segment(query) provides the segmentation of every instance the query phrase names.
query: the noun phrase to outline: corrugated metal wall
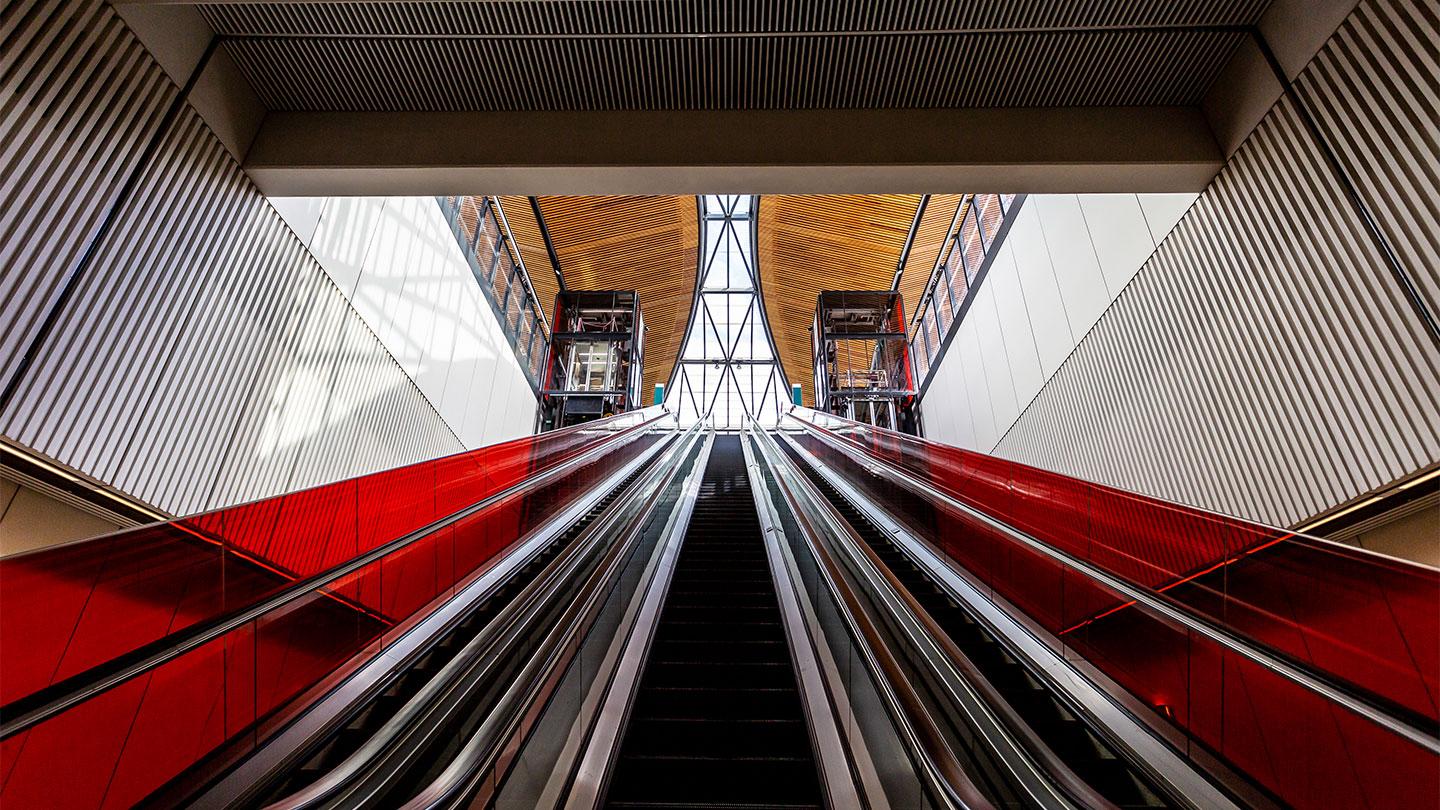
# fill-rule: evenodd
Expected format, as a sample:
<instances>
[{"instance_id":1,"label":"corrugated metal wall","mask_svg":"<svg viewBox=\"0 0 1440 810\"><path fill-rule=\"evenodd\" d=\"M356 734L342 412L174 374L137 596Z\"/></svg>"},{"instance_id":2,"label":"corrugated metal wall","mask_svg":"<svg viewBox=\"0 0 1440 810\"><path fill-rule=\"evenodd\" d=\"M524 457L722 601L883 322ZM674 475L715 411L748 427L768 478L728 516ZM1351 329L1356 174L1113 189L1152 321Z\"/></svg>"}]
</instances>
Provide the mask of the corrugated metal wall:
<instances>
[{"instance_id":1,"label":"corrugated metal wall","mask_svg":"<svg viewBox=\"0 0 1440 810\"><path fill-rule=\"evenodd\" d=\"M173 513L188 513L460 450L459 440L196 114L186 108L141 176L139 189L125 206L0 421L3 434ZM17 361L178 90L106 4L92 0L11 3L0 20L0 301L0 367L8 381Z\"/></svg>"},{"instance_id":2,"label":"corrugated metal wall","mask_svg":"<svg viewBox=\"0 0 1440 810\"><path fill-rule=\"evenodd\" d=\"M996 453L1039 466L1271 523L1292 524L1440 461L1440 353L1389 271L1291 102L1280 102L999 443ZM1418 3L1363 2L1301 77L1299 86L1413 278L1434 308L1437 301L1437 263L1440 70L1436 66L1436 16Z\"/></svg>"}]
</instances>

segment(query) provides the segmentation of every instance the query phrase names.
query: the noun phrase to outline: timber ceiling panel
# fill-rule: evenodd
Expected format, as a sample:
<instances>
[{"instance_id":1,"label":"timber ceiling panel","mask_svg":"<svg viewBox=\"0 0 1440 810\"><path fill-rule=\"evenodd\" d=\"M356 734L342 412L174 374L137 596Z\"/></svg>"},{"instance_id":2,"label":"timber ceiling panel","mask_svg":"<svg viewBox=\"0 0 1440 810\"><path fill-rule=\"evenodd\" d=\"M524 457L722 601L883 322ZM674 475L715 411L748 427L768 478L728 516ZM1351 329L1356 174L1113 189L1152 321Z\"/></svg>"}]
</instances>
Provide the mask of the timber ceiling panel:
<instances>
[{"instance_id":1,"label":"timber ceiling panel","mask_svg":"<svg viewBox=\"0 0 1440 810\"><path fill-rule=\"evenodd\" d=\"M641 400L648 403L655 383L667 381L680 351L693 299L698 261L699 227L695 196L544 196L537 198L568 290L637 289L647 329ZM528 267L550 268L550 262L537 226L531 233L514 232ZM519 217L510 213L525 197L501 197L502 205L515 232ZM532 268L532 281L540 272Z\"/></svg>"},{"instance_id":2,"label":"timber ceiling panel","mask_svg":"<svg viewBox=\"0 0 1440 810\"><path fill-rule=\"evenodd\" d=\"M555 300L559 287L558 277L544 242L544 238L530 202L530 198L525 196L498 196L497 199L510 227L511 234L519 251L534 290L548 321L553 317Z\"/></svg>"},{"instance_id":3,"label":"timber ceiling panel","mask_svg":"<svg viewBox=\"0 0 1440 810\"><path fill-rule=\"evenodd\" d=\"M949 235L959 207L965 195L955 194L936 194L930 196L915 231L915 235L900 278L897 287L903 298L907 328L909 322Z\"/></svg>"},{"instance_id":4,"label":"timber ceiling panel","mask_svg":"<svg viewBox=\"0 0 1440 810\"><path fill-rule=\"evenodd\" d=\"M802 385L805 403L814 403L810 329L819 293L824 290L889 290L922 195L765 195L760 198L757 228L757 258L765 310L788 381Z\"/></svg>"},{"instance_id":5,"label":"timber ceiling panel","mask_svg":"<svg viewBox=\"0 0 1440 810\"><path fill-rule=\"evenodd\" d=\"M768 0L535 0L524 2L235 3L200 7L268 108L282 110L601 110L909 108L1197 104L1244 35L1240 27L1255 24L1269 0L1137 0L1133 2L1020 0L775 3Z\"/></svg>"}]
</instances>

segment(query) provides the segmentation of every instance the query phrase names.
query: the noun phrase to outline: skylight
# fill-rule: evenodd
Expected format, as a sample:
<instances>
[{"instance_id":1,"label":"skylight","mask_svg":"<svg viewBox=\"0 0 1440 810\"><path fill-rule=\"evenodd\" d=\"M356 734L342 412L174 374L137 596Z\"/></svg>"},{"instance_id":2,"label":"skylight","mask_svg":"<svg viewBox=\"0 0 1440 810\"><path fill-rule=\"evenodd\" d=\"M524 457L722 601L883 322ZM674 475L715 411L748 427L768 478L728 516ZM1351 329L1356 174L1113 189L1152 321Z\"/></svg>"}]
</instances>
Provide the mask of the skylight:
<instances>
[{"instance_id":1,"label":"skylight","mask_svg":"<svg viewBox=\"0 0 1440 810\"><path fill-rule=\"evenodd\" d=\"M739 429L749 418L769 427L777 423L786 402L786 384L775 360L773 344L757 287L753 248L755 198L747 195L705 195L699 200L704 252L700 267L700 281L684 345L670 386L672 403L683 427L705 419L717 429Z\"/></svg>"}]
</instances>

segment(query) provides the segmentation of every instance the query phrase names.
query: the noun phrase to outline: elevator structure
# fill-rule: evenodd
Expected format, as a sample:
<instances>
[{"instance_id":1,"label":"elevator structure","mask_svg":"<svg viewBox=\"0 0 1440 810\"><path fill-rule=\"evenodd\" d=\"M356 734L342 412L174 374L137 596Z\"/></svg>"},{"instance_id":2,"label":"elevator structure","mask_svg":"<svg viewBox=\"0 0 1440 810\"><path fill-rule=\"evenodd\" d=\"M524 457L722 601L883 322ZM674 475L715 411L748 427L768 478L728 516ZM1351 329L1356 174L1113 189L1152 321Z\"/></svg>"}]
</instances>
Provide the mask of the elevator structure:
<instances>
[{"instance_id":1,"label":"elevator structure","mask_svg":"<svg viewBox=\"0 0 1440 810\"><path fill-rule=\"evenodd\" d=\"M563 291L557 294L550 347L542 390L542 430L557 429L640 408L645 328L637 292L632 290L607 290L603 291Z\"/></svg>"},{"instance_id":2,"label":"elevator structure","mask_svg":"<svg viewBox=\"0 0 1440 810\"><path fill-rule=\"evenodd\" d=\"M904 325L902 294L894 291L823 291L818 297L815 317L811 328L817 409L883 428L915 433L913 408L915 389Z\"/></svg>"}]
</instances>

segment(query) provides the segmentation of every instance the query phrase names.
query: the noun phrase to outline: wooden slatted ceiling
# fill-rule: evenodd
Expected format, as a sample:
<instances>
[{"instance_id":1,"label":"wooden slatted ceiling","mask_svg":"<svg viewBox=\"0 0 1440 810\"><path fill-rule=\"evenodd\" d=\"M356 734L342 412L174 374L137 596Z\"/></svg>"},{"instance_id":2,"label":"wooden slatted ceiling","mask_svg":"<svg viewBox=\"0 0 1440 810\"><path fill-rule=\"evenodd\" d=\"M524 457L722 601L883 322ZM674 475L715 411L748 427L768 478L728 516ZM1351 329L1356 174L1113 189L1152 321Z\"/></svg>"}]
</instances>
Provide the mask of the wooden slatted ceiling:
<instances>
[{"instance_id":1,"label":"wooden slatted ceiling","mask_svg":"<svg viewBox=\"0 0 1440 810\"><path fill-rule=\"evenodd\" d=\"M559 283L539 225L528 197L524 196L501 196L497 199L510 227L511 234L523 260L533 288L548 321L553 318L556 295L559 289Z\"/></svg>"},{"instance_id":2,"label":"wooden slatted ceiling","mask_svg":"<svg viewBox=\"0 0 1440 810\"><path fill-rule=\"evenodd\" d=\"M762 195L758 212L757 255L765 310L787 378L802 385L806 405L814 402L810 329L819 292L826 290L889 290L922 195ZM948 229L949 218L939 228ZM907 312L912 303L906 299Z\"/></svg>"},{"instance_id":3,"label":"wooden slatted ceiling","mask_svg":"<svg viewBox=\"0 0 1440 810\"><path fill-rule=\"evenodd\" d=\"M907 327L914 314L945 243L958 209L965 196L960 194L937 194L931 195L922 214L897 288L903 297Z\"/></svg>"},{"instance_id":4,"label":"wooden slatted ceiling","mask_svg":"<svg viewBox=\"0 0 1440 810\"><path fill-rule=\"evenodd\" d=\"M641 401L650 403L655 382L667 382L680 350L693 299L698 261L699 223L695 196L549 196L537 198L568 289L632 289L638 291L647 330ZM551 264L531 213L532 232L518 232L517 220L522 218L511 214L525 198L502 198L502 202L533 279L549 269ZM549 296L553 311L554 291Z\"/></svg>"}]
</instances>

